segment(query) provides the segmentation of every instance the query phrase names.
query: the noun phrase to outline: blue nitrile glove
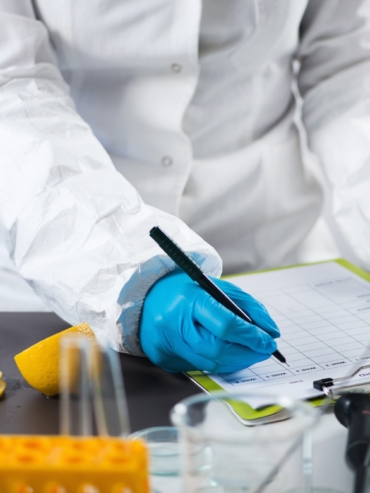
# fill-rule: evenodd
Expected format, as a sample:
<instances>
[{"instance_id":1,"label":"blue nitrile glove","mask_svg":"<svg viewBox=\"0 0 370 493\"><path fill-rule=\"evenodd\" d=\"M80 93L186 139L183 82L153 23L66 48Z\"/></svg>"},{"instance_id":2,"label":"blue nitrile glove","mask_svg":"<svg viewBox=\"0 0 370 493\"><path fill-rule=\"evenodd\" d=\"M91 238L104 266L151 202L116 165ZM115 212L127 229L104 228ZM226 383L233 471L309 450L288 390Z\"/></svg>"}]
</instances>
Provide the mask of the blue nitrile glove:
<instances>
[{"instance_id":1,"label":"blue nitrile glove","mask_svg":"<svg viewBox=\"0 0 370 493\"><path fill-rule=\"evenodd\" d=\"M273 338L279 337L280 333L276 325L262 304L236 286L228 282L213 278L212 279L239 307L246 311L258 326L247 323L224 307L181 271L174 271L157 281L152 287L145 298L141 316L139 337L144 352L152 362L170 372L178 372L198 369L213 372L234 372L266 359L276 350L277 346Z\"/></svg>"}]
</instances>

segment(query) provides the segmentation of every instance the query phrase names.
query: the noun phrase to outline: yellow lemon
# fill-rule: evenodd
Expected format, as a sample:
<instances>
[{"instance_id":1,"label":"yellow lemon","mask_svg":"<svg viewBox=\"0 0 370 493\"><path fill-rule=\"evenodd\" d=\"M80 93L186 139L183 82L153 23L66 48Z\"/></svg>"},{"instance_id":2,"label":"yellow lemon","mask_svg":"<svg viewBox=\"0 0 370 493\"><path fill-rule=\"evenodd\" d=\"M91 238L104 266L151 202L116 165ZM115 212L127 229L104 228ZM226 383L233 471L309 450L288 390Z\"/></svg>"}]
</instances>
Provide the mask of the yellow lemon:
<instances>
[{"instance_id":1,"label":"yellow lemon","mask_svg":"<svg viewBox=\"0 0 370 493\"><path fill-rule=\"evenodd\" d=\"M65 335L74 333L84 335L90 338L95 338L94 333L86 322L81 324L67 329L41 341L18 354L14 358L19 370L27 382L35 389L48 396L52 396L59 393L59 347L60 339Z\"/></svg>"},{"instance_id":2,"label":"yellow lemon","mask_svg":"<svg viewBox=\"0 0 370 493\"><path fill-rule=\"evenodd\" d=\"M2 378L2 373L0 370L0 397L4 394L6 387L6 383Z\"/></svg>"}]
</instances>

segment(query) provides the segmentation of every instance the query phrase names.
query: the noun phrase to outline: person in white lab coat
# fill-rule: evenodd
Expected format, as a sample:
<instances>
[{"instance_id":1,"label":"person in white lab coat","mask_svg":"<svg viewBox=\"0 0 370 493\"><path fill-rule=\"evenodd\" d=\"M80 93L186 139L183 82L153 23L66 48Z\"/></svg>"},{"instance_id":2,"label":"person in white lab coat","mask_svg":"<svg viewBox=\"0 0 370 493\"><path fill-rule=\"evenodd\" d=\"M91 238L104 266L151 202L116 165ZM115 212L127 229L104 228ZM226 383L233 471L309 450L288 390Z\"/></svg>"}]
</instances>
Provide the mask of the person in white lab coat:
<instances>
[{"instance_id":1,"label":"person in white lab coat","mask_svg":"<svg viewBox=\"0 0 370 493\"><path fill-rule=\"evenodd\" d=\"M147 235L152 225L161 225L212 277L221 275L221 256L226 273L273 267L335 256L335 249L321 218L323 195L320 171L302 160L302 146L293 120L295 105L292 89L294 59L300 62L297 80L303 103L302 118L310 148L317 156L332 193L333 215L360 266L370 266L370 172L370 0L343 0L184 0L82 0L78 2L39 0L0 0L0 219L4 227L3 236L17 271L49 307L73 325L86 319L101 340L106 339L117 349L142 356L144 350L154 362L172 371L198 366L215 371L234 369L231 343L240 343L238 337L225 338L226 346L200 361L197 357L209 343L207 329L195 345L181 328L167 344L164 356L149 355L157 314L151 311L148 298L157 296L167 298L178 291L172 287L174 265ZM273 349L273 338L279 333L266 313L255 351L259 356L246 361L250 363L266 357ZM176 365L162 362L181 361L184 343L197 355ZM10 274L9 260L3 255L0 266ZM220 353L230 361L220 365ZM166 338L167 324L158 331ZM251 311L259 306L252 298Z\"/></svg>"}]
</instances>

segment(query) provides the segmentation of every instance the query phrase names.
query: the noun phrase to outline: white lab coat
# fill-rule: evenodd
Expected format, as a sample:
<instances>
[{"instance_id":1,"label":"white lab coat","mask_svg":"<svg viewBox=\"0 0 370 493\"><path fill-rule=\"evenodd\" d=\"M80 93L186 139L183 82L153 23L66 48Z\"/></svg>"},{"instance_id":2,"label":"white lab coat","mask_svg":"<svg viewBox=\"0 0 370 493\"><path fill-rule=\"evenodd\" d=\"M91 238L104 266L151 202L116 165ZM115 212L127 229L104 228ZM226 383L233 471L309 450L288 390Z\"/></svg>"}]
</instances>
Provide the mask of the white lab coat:
<instances>
[{"instance_id":1,"label":"white lab coat","mask_svg":"<svg viewBox=\"0 0 370 493\"><path fill-rule=\"evenodd\" d=\"M245 20L250 35L243 39L232 59L245 73L252 90L249 102L251 132L243 147L226 155L192 157L196 138L191 135L191 111L198 99L201 79L198 46L202 0L88 0L78 2L41 0L0 0L0 217L7 231L6 240L17 269L46 303L70 323L89 322L97 334L118 349L138 354L137 328L143 299L151 284L174 266L147 235L151 225L160 224L199 262L207 273L220 276L221 263L216 251L177 217L181 217L200 235L217 248L230 272L241 269L270 267L323 256L317 226L322 204L322 190L318 171L303 164L298 134L293 125L293 101L289 89L292 78L291 60L296 56L302 61L298 84L304 99L303 117L311 149L317 153L333 192L334 215L363 267L370 266L370 210L367 192L369 185L370 122L366 106L370 94L369 0L268 0L250 1L253 14ZM297 33L303 17L301 42Z\"/></svg>"}]
</instances>

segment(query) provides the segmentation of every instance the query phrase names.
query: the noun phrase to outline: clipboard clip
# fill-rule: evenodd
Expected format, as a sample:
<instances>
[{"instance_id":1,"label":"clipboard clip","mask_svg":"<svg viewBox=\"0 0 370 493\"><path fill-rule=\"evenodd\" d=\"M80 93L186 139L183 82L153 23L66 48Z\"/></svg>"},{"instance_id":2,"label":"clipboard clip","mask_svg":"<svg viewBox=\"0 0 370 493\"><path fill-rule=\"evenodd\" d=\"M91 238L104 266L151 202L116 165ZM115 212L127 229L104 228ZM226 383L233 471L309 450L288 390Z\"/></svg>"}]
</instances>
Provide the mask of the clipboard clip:
<instances>
[{"instance_id":1,"label":"clipboard clip","mask_svg":"<svg viewBox=\"0 0 370 493\"><path fill-rule=\"evenodd\" d=\"M346 382L348 382L353 378L360 372L364 370L370 369L370 364L361 366L356 369L350 374L344 377L336 378L324 378L319 380L313 381L313 387L318 390L323 392L326 396L334 400L335 400L345 393L350 392L360 391L359 387L364 392L369 391L365 386L370 386L370 382L366 382L362 384L356 381L356 384L342 385Z\"/></svg>"}]
</instances>

